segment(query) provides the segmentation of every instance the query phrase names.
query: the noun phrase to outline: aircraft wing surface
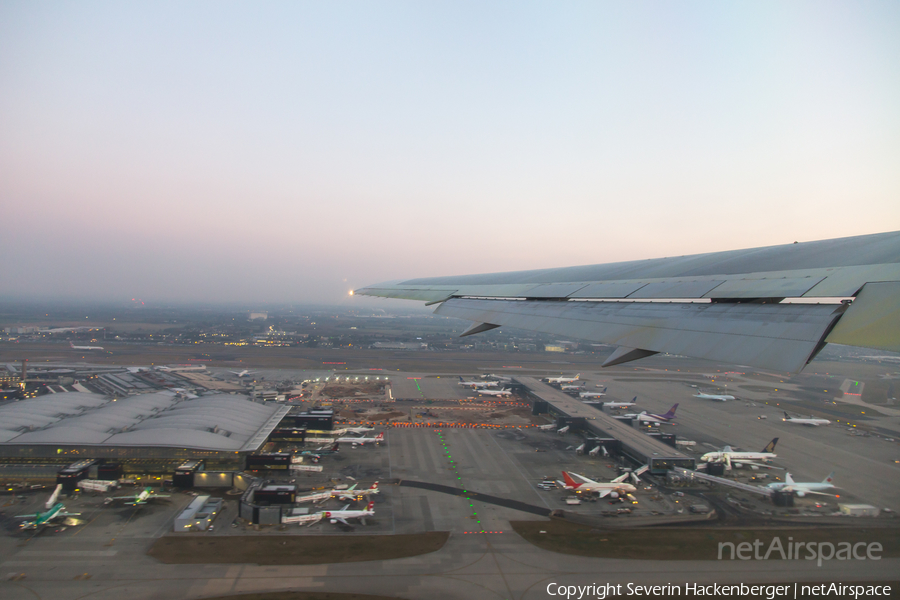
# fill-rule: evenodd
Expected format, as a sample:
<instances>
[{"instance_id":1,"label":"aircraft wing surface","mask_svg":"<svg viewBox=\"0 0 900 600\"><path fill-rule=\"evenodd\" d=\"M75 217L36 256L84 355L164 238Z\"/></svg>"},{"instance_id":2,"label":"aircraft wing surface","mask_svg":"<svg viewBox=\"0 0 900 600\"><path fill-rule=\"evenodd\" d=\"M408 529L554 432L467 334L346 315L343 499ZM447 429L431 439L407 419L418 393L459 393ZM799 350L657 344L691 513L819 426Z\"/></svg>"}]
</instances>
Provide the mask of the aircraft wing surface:
<instances>
[{"instance_id":1,"label":"aircraft wing surface","mask_svg":"<svg viewBox=\"0 0 900 600\"><path fill-rule=\"evenodd\" d=\"M418 300L437 305L436 314L474 321L464 335L506 326L617 345L619 349L603 364L609 366L661 352L798 373L828 342L900 352L900 231L862 236L734 251L558 269L416 279L379 284L356 290L356 294Z\"/></svg>"}]
</instances>

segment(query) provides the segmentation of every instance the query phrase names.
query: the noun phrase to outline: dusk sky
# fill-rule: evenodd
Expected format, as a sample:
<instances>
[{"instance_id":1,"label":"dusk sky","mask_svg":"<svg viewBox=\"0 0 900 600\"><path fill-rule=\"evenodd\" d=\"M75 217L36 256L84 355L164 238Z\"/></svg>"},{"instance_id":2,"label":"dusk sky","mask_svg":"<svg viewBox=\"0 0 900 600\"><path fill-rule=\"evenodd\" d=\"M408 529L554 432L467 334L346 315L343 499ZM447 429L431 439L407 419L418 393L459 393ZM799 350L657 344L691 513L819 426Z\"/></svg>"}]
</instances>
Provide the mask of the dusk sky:
<instances>
[{"instance_id":1,"label":"dusk sky","mask_svg":"<svg viewBox=\"0 0 900 600\"><path fill-rule=\"evenodd\" d=\"M120 301L360 302L346 297L350 289L392 279L601 263L823 239L900 229L900 2L881 2L52 2L0 0L0 184L2 273L0 297Z\"/></svg>"}]
</instances>

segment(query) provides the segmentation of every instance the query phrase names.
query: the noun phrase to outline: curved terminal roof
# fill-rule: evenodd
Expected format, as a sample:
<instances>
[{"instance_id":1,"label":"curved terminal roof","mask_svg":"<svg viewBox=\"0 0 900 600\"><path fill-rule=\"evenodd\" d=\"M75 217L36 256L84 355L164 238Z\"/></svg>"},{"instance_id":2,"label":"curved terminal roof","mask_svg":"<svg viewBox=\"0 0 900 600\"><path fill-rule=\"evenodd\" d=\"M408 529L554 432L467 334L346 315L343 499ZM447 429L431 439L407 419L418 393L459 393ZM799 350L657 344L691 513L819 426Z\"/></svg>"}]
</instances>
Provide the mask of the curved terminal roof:
<instances>
[{"instance_id":1,"label":"curved terminal roof","mask_svg":"<svg viewBox=\"0 0 900 600\"><path fill-rule=\"evenodd\" d=\"M186 400L168 391L114 400L97 394L72 392L41 396L0 407L0 445L100 445L110 447L170 447L217 451L252 451L261 446L289 408L256 403L243 396L219 394Z\"/></svg>"}]
</instances>

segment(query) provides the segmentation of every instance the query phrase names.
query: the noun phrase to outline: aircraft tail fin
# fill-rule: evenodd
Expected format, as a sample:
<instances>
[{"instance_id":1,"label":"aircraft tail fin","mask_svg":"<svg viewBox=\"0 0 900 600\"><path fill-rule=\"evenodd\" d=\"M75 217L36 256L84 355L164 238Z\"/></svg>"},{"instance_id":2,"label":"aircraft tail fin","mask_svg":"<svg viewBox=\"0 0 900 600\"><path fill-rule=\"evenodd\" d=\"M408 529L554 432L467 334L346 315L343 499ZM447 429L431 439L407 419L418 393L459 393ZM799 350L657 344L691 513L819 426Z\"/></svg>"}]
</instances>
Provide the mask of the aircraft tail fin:
<instances>
[{"instance_id":1,"label":"aircraft tail fin","mask_svg":"<svg viewBox=\"0 0 900 600\"><path fill-rule=\"evenodd\" d=\"M370 501L367 506L367 511L373 511L374 509L374 505L375 505L374 501Z\"/></svg>"},{"instance_id":2,"label":"aircraft tail fin","mask_svg":"<svg viewBox=\"0 0 900 600\"><path fill-rule=\"evenodd\" d=\"M380 441L384 439L384 432L380 433L374 438L379 441Z\"/></svg>"},{"instance_id":3,"label":"aircraft tail fin","mask_svg":"<svg viewBox=\"0 0 900 600\"><path fill-rule=\"evenodd\" d=\"M673 406L668 412L660 416L663 418L668 420L669 419L675 418L675 412L680 404L677 403L673 405Z\"/></svg>"},{"instance_id":4,"label":"aircraft tail fin","mask_svg":"<svg viewBox=\"0 0 900 600\"><path fill-rule=\"evenodd\" d=\"M790 473L788 471L785 476L785 483L788 484L793 484L795 483Z\"/></svg>"},{"instance_id":5,"label":"aircraft tail fin","mask_svg":"<svg viewBox=\"0 0 900 600\"><path fill-rule=\"evenodd\" d=\"M769 453L773 453L778 442L779 438L775 437L770 443L766 445L762 451L762 452Z\"/></svg>"},{"instance_id":6,"label":"aircraft tail fin","mask_svg":"<svg viewBox=\"0 0 900 600\"><path fill-rule=\"evenodd\" d=\"M829 484L833 484L834 478L834 471L832 471L823 481L822 483Z\"/></svg>"},{"instance_id":7,"label":"aircraft tail fin","mask_svg":"<svg viewBox=\"0 0 900 600\"><path fill-rule=\"evenodd\" d=\"M580 486L580 483L574 481L571 477L568 472L562 470L563 480L566 486L574 489Z\"/></svg>"},{"instance_id":8,"label":"aircraft tail fin","mask_svg":"<svg viewBox=\"0 0 900 600\"><path fill-rule=\"evenodd\" d=\"M791 418L785 410L784 413L784 419L791 419Z\"/></svg>"}]
</instances>

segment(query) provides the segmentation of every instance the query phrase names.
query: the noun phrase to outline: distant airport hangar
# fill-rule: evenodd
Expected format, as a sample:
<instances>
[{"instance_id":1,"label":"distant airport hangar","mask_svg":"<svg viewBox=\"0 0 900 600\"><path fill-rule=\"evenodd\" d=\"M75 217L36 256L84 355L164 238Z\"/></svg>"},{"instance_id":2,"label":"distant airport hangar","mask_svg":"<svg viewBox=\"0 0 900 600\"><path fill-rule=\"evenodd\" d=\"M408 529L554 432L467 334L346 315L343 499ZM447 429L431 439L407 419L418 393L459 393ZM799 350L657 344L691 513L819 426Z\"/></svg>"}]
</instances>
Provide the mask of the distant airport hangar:
<instances>
[{"instance_id":1,"label":"distant airport hangar","mask_svg":"<svg viewBox=\"0 0 900 600\"><path fill-rule=\"evenodd\" d=\"M69 392L41 396L0 406L0 462L8 464L61 464L83 459L93 459L121 465L126 472L171 473L176 465L189 460L202 460L208 469L225 470L243 470L246 456L260 450L278 428L291 407L254 402L244 396L220 394L190 398L171 392L150 393L118 399L91 393Z\"/></svg>"}]
</instances>

